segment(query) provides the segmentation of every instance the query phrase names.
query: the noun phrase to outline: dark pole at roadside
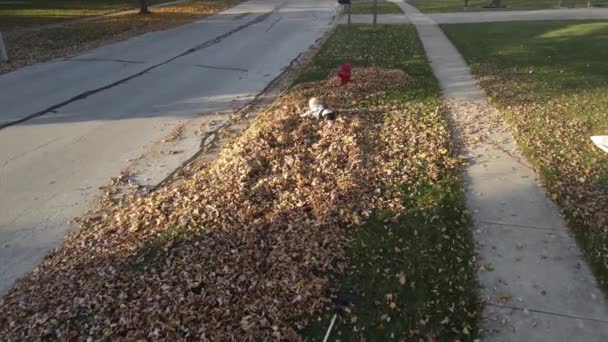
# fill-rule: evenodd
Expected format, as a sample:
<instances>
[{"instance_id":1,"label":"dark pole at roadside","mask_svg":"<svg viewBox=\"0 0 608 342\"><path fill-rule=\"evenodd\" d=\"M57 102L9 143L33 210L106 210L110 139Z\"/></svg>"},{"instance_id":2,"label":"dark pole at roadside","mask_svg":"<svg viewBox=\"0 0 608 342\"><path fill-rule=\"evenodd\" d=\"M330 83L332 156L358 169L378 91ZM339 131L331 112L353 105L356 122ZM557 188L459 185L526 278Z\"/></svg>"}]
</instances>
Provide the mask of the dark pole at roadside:
<instances>
[{"instance_id":1,"label":"dark pole at roadside","mask_svg":"<svg viewBox=\"0 0 608 342\"><path fill-rule=\"evenodd\" d=\"M350 26L351 22L351 8L352 4L350 1L348 4L348 23Z\"/></svg>"},{"instance_id":2,"label":"dark pole at roadside","mask_svg":"<svg viewBox=\"0 0 608 342\"><path fill-rule=\"evenodd\" d=\"M3 39L2 34L0 31L0 63L7 62L8 60L8 54L7 54Z\"/></svg>"},{"instance_id":3,"label":"dark pole at roadside","mask_svg":"<svg viewBox=\"0 0 608 342\"><path fill-rule=\"evenodd\" d=\"M139 14L149 14L150 12L148 8L148 0L139 0L140 8Z\"/></svg>"},{"instance_id":4,"label":"dark pole at roadside","mask_svg":"<svg viewBox=\"0 0 608 342\"><path fill-rule=\"evenodd\" d=\"M374 27L377 23L378 6L378 0L374 0L374 7L373 22Z\"/></svg>"}]
</instances>

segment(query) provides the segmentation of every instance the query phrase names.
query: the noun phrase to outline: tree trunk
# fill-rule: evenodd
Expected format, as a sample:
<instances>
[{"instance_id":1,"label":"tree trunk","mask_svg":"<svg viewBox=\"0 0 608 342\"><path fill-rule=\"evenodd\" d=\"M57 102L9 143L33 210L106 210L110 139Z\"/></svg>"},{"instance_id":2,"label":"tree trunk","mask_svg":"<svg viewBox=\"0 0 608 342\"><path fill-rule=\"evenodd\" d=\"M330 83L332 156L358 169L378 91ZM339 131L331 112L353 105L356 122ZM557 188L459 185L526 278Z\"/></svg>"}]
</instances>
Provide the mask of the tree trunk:
<instances>
[{"instance_id":1,"label":"tree trunk","mask_svg":"<svg viewBox=\"0 0 608 342\"><path fill-rule=\"evenodd\" d=\"M147 0L139 0L140 5L140 9L139 13L142 14L148 14L151 12L148 9L148 4Z\"/></svg>"},{"instance_id":2,"label":"tree trunk","mask_svg":"<svg viewBox=\"0 0 608 342\"><path fill-rule=\"evenodd\" d=\"M8 60L8 54L7 54L3 39L2 34L0 31L0 63L7 62Z\"/></svg>"},{"instance_id":3,"label":"tree trunk","mask_svg":"<svg viewBox=\"0 0 608 342\"><path fill-rule=\"evenodd\" d=\"M493 8L501 8L502 6L502 0L492 0L488 6L488 7Z\"/></svg>"}]
</instances>

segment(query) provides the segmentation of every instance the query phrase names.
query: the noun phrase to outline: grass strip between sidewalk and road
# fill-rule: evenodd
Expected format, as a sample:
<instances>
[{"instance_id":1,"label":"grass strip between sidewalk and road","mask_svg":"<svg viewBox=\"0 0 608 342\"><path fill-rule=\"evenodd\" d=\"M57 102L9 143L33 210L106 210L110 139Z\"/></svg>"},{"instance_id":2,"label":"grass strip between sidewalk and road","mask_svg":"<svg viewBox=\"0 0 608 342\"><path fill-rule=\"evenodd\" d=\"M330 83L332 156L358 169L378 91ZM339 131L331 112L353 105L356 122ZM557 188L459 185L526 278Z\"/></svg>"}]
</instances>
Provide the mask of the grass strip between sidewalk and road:
<instances>
[{"instance_id":1,"label":"grass strip between sidewalk and road","mask_svg":"<svg viewBox=\"0 0 608 342\"><path fill-rule=\"evenodd\" d=\"M14 70L34 63L72 55L106 44L123 40L148 32L167 29L197 20L204 16L214 14L237 4L240 0L198 0L190 3L169 6L151 9L151 14L144 15L130 14L108 17L93 21L74 24L69 24L41 30L9 30L3 34L9 58L9 62L0 64L0 74Z\"/></svg>"},{"instance_id":2,"label":"grass strip between sidewalk and road","mask_svg":"<svg viewBox=\"0 0 608 342\"><path fill-rule=\"evenodd\" d=\"M336 288L335 307L311 323L304 331L304 336L313 341L321 340L334 313L339 314L331 335L331 339L352 340L424 339L428 341L443 340L473 340L476 333L479 308L470 224L465 205L459 167L441 163L439 174L432 171L433 157L437 150L453 152L443 106L439 98L439 90L414 27L410 25L393 26L381 25L376 29L368 25L341 25L320 50L311 67L300 76L299 82L320 79L332 72L346 59L355 66L374 66L402 69L413 79L413 83L390 91L381 99L404 111L401 115L412 116L413 122L409 132L409 151L417 150L421 154L429 153L427 162L420 164L413 181L399 184L402 194L402 203L408 210L394 219L389 211L376 211L368 221L350 232L347 253L350 262L345 274L334 276L333 281ZM429 149L423 141L414 142L419 134L429 137L434 136L439 146Z\"/></svg>"},{"instance_id":3,"label":"grass strip between sidewalk and road","mask_svg":"<svg viewBox=\"0 0 608 342\"><path fill-rule=\"evenodd\" d=\"M608 134L608 37L608 21L543 21L532 22L443 25L443 29L462 53L484 89L510 126L521 149L538 171L551 197L560 207L591 265L602 288L608 291L608 155L593 145L589 136Z\"/></svg>"},{"instance_id":4,"label":"grass strip between sidewalk and road","mask_svg":"<svg viewBox=\"0 0 608 342\"><path fill-rule=\"evenodd\" d=\"M492 8L488 7L492 0L469 0L466 11L503 11L526 10L554 9L563 8L584 8L588 6L587 0L504 0L501 8ZM465 10L465 0L411 0L410 3L424 13L443 12L461 12ZM594 6L603 7L608 6L608 0L591 0L589 5Z\"/></svg>"}]
</instances>

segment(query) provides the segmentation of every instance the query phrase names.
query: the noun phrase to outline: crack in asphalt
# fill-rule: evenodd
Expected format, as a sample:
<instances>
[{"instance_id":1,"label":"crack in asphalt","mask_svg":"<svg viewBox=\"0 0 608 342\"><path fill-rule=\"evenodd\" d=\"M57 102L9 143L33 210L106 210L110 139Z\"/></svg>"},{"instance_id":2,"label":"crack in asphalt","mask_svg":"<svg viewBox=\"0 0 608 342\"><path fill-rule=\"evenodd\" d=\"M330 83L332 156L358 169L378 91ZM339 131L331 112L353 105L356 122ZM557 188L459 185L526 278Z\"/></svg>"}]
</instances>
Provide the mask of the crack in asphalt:
<instances>
[{"instance_id":1,"label":"crack in asphalt","mask_svg":"<svg viewBox=\"0 0 608 342\"><path fill-rule=\"evenodd\" d=\"M265 31L265 32L269 32L279 21L281 21L282 18L280 17L272 23L271 24Z\"/></svg>"},{"instance_id":2,"label":"crack in asphalt","mask_svg":"<svg viewBox=\"0 0 608 342\"><path fill-rule=\"evenodd\" d=\"M212 66L196 64L194 65L198 67L205 68L219 70L237 71L244 72L248 72L248 69L229 67L224 67Z\"/></svg>"},{"instance_id":3,"label":"crack in asphalt","mask_svg":"<svg viewBox=\"0 0 608 342\"><path fill-rule=\"evenodd\" d=\"M28 121L54 111L69 104L73 103L109 89L113 88L145 74L152 70L169 63L173 61L201 50L219 43L225 39L251 26L262 22L285 6L288 2L285 1L274 7L271 11L264 13L226 33L206 41L187 50L178 55L167 60L151 66L139 72L124 78L101 87L83 92L69 99L51 106L38 112L31 114L19 119L0 124L0 130L4 129L8 127Z\"/></svg>"},{"instance_id":4,"label":"crack in asphalt","mask_svg":"<svg viewBox=\"0 0 608 342\"><path fill-rule=\"evenodd\" d=\"M123 60L121 59L113 59L93 58L77 58L79 59L73 58L67 58L63 60L66 61L87 62L105 62L103 61L111 62L116 62L134 64L143 64L146 62L142 61Z\"/></svg>"},{"instance_id":5,"label":"crack in asphalt","mask_svg":"<svg viewBox=\"0 0 608 342\"><path fill-rule=\"evenodd\" d=\"M247 16L253 14L250 12L246 12L235 16L233 19L234 21L235 19L235 21L243 18Z\"/></svg>"}]
</instances>

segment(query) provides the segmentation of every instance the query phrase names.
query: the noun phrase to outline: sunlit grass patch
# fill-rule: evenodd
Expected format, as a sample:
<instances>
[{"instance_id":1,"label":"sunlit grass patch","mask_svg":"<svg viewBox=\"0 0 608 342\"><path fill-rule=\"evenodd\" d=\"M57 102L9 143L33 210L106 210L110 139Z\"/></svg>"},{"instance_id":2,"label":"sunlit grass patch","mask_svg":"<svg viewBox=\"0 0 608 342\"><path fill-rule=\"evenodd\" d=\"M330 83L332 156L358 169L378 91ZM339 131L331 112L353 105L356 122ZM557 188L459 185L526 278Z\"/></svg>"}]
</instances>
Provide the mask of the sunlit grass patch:
<instances>
[{"instance_id":1,"label":"sunlit grass patch","mask_svg":"<svg viewBox=\"0 0 608 342\"><path fill-rule=\"evenodd\" d=\"M377 14L402 14L403 12L399 6L394 3L386 1L379 0L377 4ZM353 2L351 10L353 14L369 14L374 13L374 1L365 1L363 2Z\"/></svg>"},{"instance_id":2,"label":"sunlit grass patch","mask_svg":"<svg viewBox=\"0 0 608 342\"><path fill-rule=\"evenodd\" d=\"M526 10L552 9L578 7L587 7L588 2L585 0L503 0L501 8L491 8L487 5L491 4L491 0L470 0L466 9L468 11L493 11ZM413 0L409 2L421 11L426 13L433 12L456 12L465 11L465 0ZM604 6L608 5L608 0L589 0L590 6Z\"/></svg>"}]
</instances>

